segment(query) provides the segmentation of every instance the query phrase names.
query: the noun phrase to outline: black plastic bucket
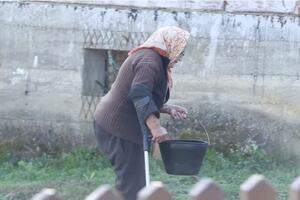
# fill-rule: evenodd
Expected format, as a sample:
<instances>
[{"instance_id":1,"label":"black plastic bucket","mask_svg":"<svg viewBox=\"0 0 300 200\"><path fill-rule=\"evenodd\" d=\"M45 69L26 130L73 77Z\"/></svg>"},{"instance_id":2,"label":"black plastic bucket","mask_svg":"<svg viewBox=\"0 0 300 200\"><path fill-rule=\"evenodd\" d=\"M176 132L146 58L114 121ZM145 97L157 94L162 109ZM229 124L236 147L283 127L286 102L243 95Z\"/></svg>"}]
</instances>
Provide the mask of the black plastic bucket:
<instances>
[{"instance_id":1,"label":"black plastic bucket","mask_svg":"<svg viewBox=\"0 0 300 200\"><path fill-rule=\"evenodd\" d=\"M195 140L170 140L162 142L159 144L162 157L166 172L173 175L194 175L198 174L202 164L203 159L206 153L208 147L208 143L203 141Z\"/></svg>"}]
</instances>

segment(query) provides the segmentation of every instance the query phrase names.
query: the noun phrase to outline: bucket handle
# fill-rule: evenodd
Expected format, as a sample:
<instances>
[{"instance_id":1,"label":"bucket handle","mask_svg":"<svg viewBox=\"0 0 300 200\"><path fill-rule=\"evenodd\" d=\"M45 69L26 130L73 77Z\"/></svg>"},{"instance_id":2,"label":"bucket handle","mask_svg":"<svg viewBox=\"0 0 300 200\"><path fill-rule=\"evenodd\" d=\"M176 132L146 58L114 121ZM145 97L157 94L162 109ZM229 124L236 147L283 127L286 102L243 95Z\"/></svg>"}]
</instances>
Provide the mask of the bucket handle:
<instances>
[{"instance_id":1,"label":"bucket handle","mask_svg":"<svg viewBox=\"0 0 300 200\"><path fill-rule=\"evenodd\" d=\"M200 122L199 123L200 125L204 130L207 137L207 138L208 145L212 144L210 142L210 138L208 133L204 125Z\"/></svg>"}]
</instances>

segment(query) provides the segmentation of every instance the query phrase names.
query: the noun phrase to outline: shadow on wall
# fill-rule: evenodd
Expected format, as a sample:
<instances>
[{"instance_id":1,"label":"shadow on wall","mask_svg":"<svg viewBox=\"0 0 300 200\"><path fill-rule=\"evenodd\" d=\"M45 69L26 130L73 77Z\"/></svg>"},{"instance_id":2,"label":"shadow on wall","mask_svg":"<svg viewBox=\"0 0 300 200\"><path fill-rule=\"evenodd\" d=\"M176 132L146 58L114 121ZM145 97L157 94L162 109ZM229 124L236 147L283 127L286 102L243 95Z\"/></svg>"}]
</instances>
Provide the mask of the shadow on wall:
<instances>
[{"instance_id":1,"label":"shadow on wall","mask_svg":"<svg viewBox=\"0 0 300 200\"><path fill-rule=\"evenodd\" d=\"M180 138L185 138L207 140L203 127L204 126L210 137L211 145L221 152L228 153L232 150L254 144L259 148L265 149L267 153L281 159L293 158L300 159L300 153L297 147L300 142L300 124L295 124L279 119L257 110L253 110L230 104L218 104L204 103L193 106L187 104L186 106L189 110L189 118L182 122L177 122L164 118L163 119L163 123L170 133Z\"/></svg>"}]
</instances>

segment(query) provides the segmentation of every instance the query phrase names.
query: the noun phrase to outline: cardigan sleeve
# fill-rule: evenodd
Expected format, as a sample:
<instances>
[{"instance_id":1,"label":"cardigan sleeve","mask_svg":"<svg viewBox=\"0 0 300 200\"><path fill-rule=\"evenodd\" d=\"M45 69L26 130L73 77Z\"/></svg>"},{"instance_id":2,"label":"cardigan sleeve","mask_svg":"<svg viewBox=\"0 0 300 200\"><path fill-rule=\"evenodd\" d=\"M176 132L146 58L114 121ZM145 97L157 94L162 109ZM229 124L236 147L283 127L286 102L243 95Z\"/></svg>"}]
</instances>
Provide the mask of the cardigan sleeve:
<instances>
[{"instance_id":1,"label":"cardigan sleeve","mask_svg":"<svg viewBox=\"0 0 300 200\"><path fill-rule=\"evenodd\" d=\"M144 62L140 63L136 66L134 76L128 96L132 101L136 109L137 114L139 121L145 123L146 120L150 114L155 114L159 119L159 110L153 99L152 94L153 89L161 77L161 73L159 68L160 66L154 63L148 62Z\"/></svg>"}]
</instances>

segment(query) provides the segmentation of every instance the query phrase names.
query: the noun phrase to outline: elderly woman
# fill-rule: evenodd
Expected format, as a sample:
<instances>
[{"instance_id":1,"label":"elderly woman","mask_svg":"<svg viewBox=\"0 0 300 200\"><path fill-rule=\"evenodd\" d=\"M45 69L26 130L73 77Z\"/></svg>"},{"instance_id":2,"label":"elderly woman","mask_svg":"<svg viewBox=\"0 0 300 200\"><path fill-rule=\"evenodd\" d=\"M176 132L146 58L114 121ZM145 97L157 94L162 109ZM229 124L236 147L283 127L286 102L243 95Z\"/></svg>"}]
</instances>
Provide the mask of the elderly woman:
<instances>
[{"instance_id":1,"label":"elderly woman","mask_svg":"<svg viewBox=\"0 0 300 200\"><path fill-rule=\"evenodd\" d=\"M129 52L128 57L121 66L115 81L109 91L101 100L96 109L94 116L95 121L94 124L95 132L100 150L110 161L113 167L117 177L116 188L119 190L126 200L135 200L137 192L145 185L145 172L143 148L143 136L141 130L140 122L144 122L152 136L154 142L161 142L170 138L166 129L160 125L159 117L161 113L166 113L172 116L176 120L181 120L186 118L187 112L185 108L178 106L165 104L169 97L169 92L173 85L171 71L172 67L182 58L190 34L186 31L180 28L174 26L161 28L154 32L145 43Z\"/></svg>"}]
</instances>

